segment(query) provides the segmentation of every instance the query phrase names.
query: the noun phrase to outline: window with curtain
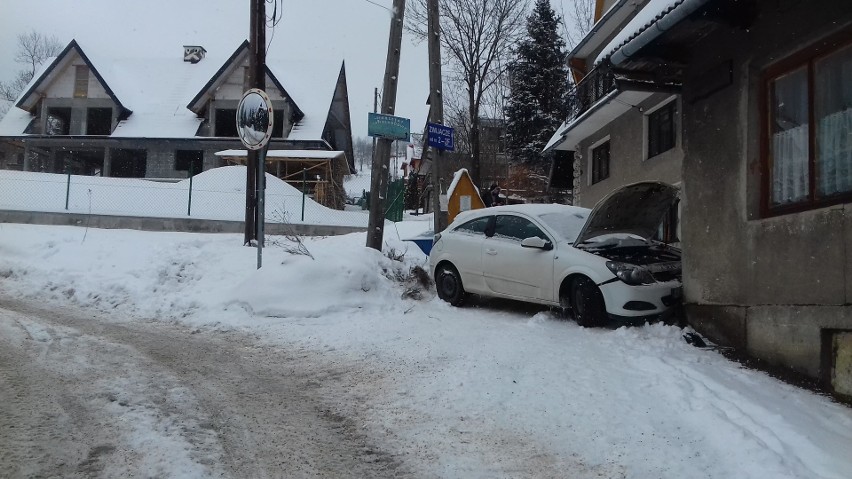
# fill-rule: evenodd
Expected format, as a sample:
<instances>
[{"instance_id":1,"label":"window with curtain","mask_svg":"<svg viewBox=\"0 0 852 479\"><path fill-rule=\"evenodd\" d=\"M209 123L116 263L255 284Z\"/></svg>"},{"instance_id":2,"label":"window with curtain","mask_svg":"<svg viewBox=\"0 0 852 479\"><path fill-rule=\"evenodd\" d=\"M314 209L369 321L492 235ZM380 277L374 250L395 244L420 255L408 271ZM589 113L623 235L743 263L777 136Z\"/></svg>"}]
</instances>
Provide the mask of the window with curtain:
<instances>
[{"instance_id":1,"label":"window with curtain","mask_svg":"<svg viewBox=\"0 0 852 479\"><path fill-rule=\"evenodd\" d=\"M766 87L768 105L766 174L769 180L765 182L769 214L813 208L852 200L852 46L848 43L827 53L823 49L811 56L800 55L796 64L786 63L767 76Z\"/></svg>"}]
</instances>

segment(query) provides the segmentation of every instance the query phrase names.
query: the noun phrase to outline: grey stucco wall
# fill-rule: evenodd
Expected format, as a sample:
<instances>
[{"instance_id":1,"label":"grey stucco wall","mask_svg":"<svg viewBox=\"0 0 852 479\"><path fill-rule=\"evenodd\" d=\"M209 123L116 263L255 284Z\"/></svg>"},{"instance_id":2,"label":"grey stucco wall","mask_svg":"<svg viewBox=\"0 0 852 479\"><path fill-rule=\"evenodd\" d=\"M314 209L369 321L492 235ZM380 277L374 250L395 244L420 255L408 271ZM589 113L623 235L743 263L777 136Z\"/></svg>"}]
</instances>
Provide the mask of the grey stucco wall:
<instances>
[{"instance_id":1,"label":"grey stucco wall","mask_svg":"<svg viewBox=\"0 0 852 479\"><path fill-rule=\"evenodd\" d=\"M652 180L675 184L681 180L681 163L683 155L680 127L676 126L676 147L651 158L645 159L644 144L646 135L644 121L645 112L663 102L671 96L667 94L655 94L580 143L579 159L582 173L580 179L581 183L576 205L591 208L601 199L616 188L639 181ZM610 154L609 177L595 184L589 184L591 175L591 159L590 148L609 136ZM678 103L678 112L680 112L680 102L676 99ZM678 118L675 125L680 125Z\"/></svg>"},{"instance_id":2,"label":"grey stucco wall","mask_svg":"<svg viewBox=\"0 0 852 479\"><path fill-rule=\"evenodd\" d=\"M743 347L756 356L816 377L820 363L819 331L824 328L852 329L852 205L845 204L767 218L760 217L761 176L759 88L765 68L823 38L852 26L852 3L847 0L825 0L815 9L813 2L783 2L758 0L758 17L748 30L722 26L696 46L683 88L684 178L682 227L685 297L691 322L720 342ZM704 98L696 99L706 88L710 72L719 72L719 65L729 61L733 68L732 84Z\"/></svg>"}]
</instances>

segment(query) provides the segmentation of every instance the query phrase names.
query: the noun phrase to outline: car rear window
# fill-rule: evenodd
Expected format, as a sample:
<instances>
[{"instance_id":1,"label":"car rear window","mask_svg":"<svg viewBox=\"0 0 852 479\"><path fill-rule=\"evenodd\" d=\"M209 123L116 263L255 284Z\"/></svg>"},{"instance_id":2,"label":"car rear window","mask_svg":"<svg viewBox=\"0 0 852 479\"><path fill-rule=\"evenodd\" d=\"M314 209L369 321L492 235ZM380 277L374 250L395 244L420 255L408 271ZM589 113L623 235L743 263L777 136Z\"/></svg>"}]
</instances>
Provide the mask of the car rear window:
<instances>
[{"instance_id":1,"label":"car rear window","mask_svg":"<svg viewBox=\"0 0 852 479\"><path fill-rule=\"evenodd\" d=\"M540 215L539 218L567 241L571 242L575 241L580 232L587 220L589 211L575 211L568 213L545 213Z\"/></svg>"}]
</instances>

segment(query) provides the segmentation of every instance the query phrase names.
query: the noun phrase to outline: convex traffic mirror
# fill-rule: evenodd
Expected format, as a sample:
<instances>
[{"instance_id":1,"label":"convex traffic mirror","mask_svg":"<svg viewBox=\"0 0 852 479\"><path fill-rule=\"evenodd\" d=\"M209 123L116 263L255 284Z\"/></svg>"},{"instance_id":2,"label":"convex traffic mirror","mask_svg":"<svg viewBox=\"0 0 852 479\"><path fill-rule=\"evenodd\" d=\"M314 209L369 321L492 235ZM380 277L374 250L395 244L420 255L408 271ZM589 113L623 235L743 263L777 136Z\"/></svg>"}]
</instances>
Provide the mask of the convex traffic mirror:
<instances>
[{"instance_id":1,"label":"convex traffic mirror","mask_svg":"<svg viewBox=\"0 0 852 479\"><path fill-rule=\"evenodd\" d=\"M273 126L273 113L271 101L264 91L257 89L250 89L245 93L238 106L236 114L237 133L246 148L254 150L260 149L266 146L272 134Z\"/></svg>"}]
</instances>

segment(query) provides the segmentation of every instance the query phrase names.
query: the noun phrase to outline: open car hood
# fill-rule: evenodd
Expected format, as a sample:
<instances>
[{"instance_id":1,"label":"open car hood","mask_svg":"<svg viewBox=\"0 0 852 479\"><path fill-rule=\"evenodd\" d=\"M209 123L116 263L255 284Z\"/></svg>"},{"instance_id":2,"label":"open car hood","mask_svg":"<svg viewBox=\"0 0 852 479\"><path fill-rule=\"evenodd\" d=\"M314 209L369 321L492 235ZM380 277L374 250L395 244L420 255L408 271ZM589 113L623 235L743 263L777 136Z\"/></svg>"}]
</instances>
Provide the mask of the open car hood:
<instances>
[{"instance_id":1,"label":"open car hood","mask_svg":"<svg viewBox=\"0 0 852 479\"><path fill-rule=\"evenodd\" d=\"M612 192L605 197L594 207L574 244L576 246L590 239L607 234L631 234L639 236L647 240L654 236L666 212L676 203L679 192L678 188L662 182L640 182L623 187Z\"/></svg>"}]
</instances>

